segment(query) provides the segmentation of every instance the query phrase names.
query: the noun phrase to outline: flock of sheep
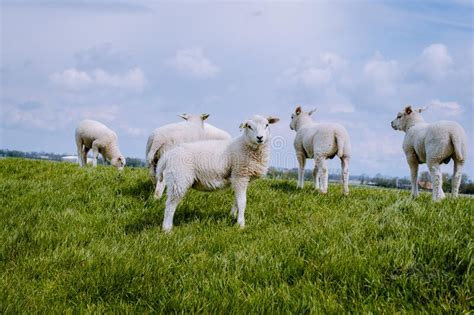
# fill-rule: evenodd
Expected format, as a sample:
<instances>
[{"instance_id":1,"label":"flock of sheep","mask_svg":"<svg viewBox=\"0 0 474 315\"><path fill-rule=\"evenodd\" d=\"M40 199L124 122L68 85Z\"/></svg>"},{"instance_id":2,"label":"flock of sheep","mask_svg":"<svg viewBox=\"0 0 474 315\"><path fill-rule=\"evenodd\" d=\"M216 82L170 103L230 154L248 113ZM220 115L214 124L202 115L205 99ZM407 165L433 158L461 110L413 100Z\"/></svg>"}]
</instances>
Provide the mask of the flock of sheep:
<instances>
[{"instance_id":1,"label":"flock of sheep","mask_svg":"<svg viewBox=\"0 0 474 315\"><path fill-rule=\"evenodd\" d=\"M250 180L266 174L270 155L270 134L269 125L278 122L278 118L255 115L241 124L242 136L232 139L228 133L204 122L210 115L179 115L185 121L165 125L154 130L148 139L146 147L146 157L151 179L156 184L155 197L160 199L166 187L167 197L162 230L168 231L172 229L173 217L178 204L190 188L208 191L230 186L236 194L230 215L235 216L240 227L245 227L246 192ZM411 173L412 194L415 198L418 194L417 174L419 164L427 163L433 182L433 200L440 200L444 197L440 164L454 160L454 170L452 188L452 195L457 197L466 153L466 136L461 126L455 122L445 121L426 123L420 113L425 109L413 109L408 105L391 123L393 129L406 132L403 147ZM297 107L291 118L290 128L296 132L294 146L299 166L298 177L298 188L303 188L305 160L312 157L316 161L313 173L315 188L323 193L328 191L328 171L326 160L338 156L341 162L343 193L348 195L349 165L351 154L351 145L347 130L340 124L315 122L311 116L315 110L304 112L301 107ZM75 135L79 165L86 166L88 151L92 149L93 155L92 164L96 166L99 153L120 171L124 168L126 160L119 150L117 134L101 123L91 120L83 120L77 126Z\"/></svg>"}]
</instances>

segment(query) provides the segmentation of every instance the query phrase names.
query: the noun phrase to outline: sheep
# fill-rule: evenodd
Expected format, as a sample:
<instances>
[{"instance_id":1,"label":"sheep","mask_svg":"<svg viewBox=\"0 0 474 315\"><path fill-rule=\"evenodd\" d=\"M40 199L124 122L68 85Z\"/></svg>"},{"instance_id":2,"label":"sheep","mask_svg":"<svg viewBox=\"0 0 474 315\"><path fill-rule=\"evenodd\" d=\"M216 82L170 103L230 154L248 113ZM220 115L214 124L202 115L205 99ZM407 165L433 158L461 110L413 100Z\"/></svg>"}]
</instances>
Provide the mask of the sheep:
<instances>
[{"instance_id":1,"label":"sheep","mask_svg":"<svg viewBox=\"0 0 474 315\"><path fill-rule=\"evenodd\" d=\"M161 198L163 190L160 186L163 181L167 188L167 198L163 223L162 227L165 232L169 232L172 228L174 214L177 206L189 188L206 191L210 191L225 187L230 185L234 191L235 197L231 212L234 219L237 215L237 222L241 228L245 227L245 220L244 215L246 204L246 192L250 180L266 174L270 151L270 145L268 141L270 136L269 125L278 122L278 118L270 117L266 118L256 115L239 125L244 132L241 136L230 140L210 140L185 143L178 145L164 154L157 165L157 185L155 193L156 198Z\"/></svg>"},{"instance_id":2,"label":"sheep","mask_svg":"<svg viewBox=\"0 0 474 315\"><path fill-rule=\"evenodd\" d=\"M419 164L427 163L433 183L432 200L437 201L443 199L445 195L442 189L442 175L440 165L449 163L452 158L454 162L454 167L452 183L452 195L457 198L462 174L462 168L465 162L467 150L466 137L464 130L458 123L451 121L440 121L432 123L426 123L420 113L427 108L412 109L412 106L406 106L404 110L398 113L397 116L391 123L392 128L395 130L405 131L405 135L403 145L403 149L410 169L412 186L411 193L413 197L418 197L418 168Z\"/></svg>"},{"instance_id":3,"label":"sheep","mask_svg":"<svg viewBox=\"0 0 474 315\"><path fill-rule=\"evenodd\" d=\"M154 130L149 136L146 147L146 158L149 169L149 176L156 185L156 166L158 161L163 154L177 144L209 139L222 140L227 140L232 138L227 132L203 122L209 117L209 114L196 115L194 114L184 114L178 116L185 120L184 122L174 123L165 125Z\"/></svg>"},{"instance_id":4,"label":"sheep","mask_svg":"<svg viewBox=\"0 0 474 315\"><path fill-rule=\"evenodd\" d=\"M75 135L79 165L82 167L87 164L87 155L89 150L92 149L93 153L92 166L97 167L97 158L99 153L114 166L120 171L125 167L126 161L125 157L120 152L118 144L118 139L116 133L100 122L86 119L79 123L75 131Z\"/></svg>"},{"instance_id":5,"label":"sheep","mask_svg":"<svg viewBox=\"0 0 474 315\"><path fill-rule=\"evenodd\" d=\"M302 189L304 185L304 169L307 158L314 158L315 164L313 172L315 190L320 189L321 193L327 193L328 185L328 171L326 163L326 159L331 159L337 155L341 160L343 191L345 195L349 194L348 180L349 178L349 165L351 154L351 148L350 139L347 131L342 125L335 123L317 123L310 117L316 109L305 113L299 105L291 117L290 129L296 131L296 136L294 142L294 146L299 166L297 187Z\"/></svg>"}]
</instances>

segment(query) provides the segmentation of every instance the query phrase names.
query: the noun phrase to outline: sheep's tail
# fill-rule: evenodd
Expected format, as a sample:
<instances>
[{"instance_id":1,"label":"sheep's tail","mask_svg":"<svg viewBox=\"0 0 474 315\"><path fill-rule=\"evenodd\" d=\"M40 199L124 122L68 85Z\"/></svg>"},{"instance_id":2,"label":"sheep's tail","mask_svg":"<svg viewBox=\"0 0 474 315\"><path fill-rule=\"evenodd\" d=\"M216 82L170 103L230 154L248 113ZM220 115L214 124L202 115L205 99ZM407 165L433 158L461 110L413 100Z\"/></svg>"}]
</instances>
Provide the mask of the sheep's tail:
<instances>
[{"instance_id":1,"label":"sheep's tail","mask_svg":"<svg viewBox=\"0 0 474 315\"><path fill-rule=\"evenodd\" d=\"M165 158L161 158L158 163L156 167L156 182L155 195L154 195L156 199L160 199L162 196L164 191L165 185L165 184L163 180L164 178L163 174L166 167L166 160Z\"/></svg>"},{"instance_id":2,"label":"sheep's tail","mask_svg":"<svg viewBox=\"0 0 474 315\"><path fill-rule=\"evenodd\" d=\"M150 162L149 156L151 151L151 150L153 142L153 139L151 135L150 135L147 141L145 157L146 158L147 166Z\"/></svg>"},{"instance_id":3,"label":"sheep's tail","mask_svg":"<svg viewBox=\"0 0 474 315\"><path fill-rule=\"evenodd\" d=\"M163 181L164 176L163 175L164 171L166 167L166 159L162 158L161 158L158 163L156 167L156 179L159 181Z\"/></svg>"},{"instance_id":4,"label":"sheep's tail","mask_svg":"<svg viewBox=\"0 0 474 315\"><path fill-rule=\"evenodd\" d=\"M344 156L344 150L345 140L343 136L336 134L336 138L337 150L337 155L340 159L341 158Z\"/></svg>"},{"instance_id":5,"label":"sheep's tail","mask_svg":"<svg viewBox=\"0 0 474 315\"><path fill-rule=\"evenodd\" d=\"M459 138L459 135L457 138L455 135L451 134L450 137L454 150L454 155L456 160L459 161L463 161L464 159L462 147L463 147L462 139Z\"/></svg>"}]
</instances>

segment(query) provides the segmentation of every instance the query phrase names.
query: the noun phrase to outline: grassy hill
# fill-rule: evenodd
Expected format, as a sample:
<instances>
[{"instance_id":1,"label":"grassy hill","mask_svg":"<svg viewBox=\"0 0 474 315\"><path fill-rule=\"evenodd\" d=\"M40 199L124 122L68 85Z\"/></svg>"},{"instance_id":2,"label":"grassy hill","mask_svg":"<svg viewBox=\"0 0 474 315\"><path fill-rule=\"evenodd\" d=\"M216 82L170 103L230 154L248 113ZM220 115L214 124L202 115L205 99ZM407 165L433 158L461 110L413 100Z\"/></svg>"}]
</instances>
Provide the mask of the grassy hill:
<instances>
[{"instance_id":1,"label":"grassy hill","mask_svg":"<svg viewBox=\"0 0 474 315\"><path fill-rule=\"evenodd\" d=\"M353 187L349 197L342 196L340 185L332 186L327 196L315 193L309 184L303 191L295 190L296 182L277 180L257 180L250 185L246 215L247 228L240 230L229 216L232 199L231 190L208 193L191 191L177 210L172 234L161 233L164 202L152 199L153 189L145 169L127 169L121 173L110 167L80 169L73 164L15 159L0 159L0 313L88 311L98 312L111 311L168 312L172 311L260 313L265 312L406 312L466 312L473 309L473 265L474 198L447 199L433 204L428 193L412 201L407 191L372 189Z\"/></svg>"}]
</instances>

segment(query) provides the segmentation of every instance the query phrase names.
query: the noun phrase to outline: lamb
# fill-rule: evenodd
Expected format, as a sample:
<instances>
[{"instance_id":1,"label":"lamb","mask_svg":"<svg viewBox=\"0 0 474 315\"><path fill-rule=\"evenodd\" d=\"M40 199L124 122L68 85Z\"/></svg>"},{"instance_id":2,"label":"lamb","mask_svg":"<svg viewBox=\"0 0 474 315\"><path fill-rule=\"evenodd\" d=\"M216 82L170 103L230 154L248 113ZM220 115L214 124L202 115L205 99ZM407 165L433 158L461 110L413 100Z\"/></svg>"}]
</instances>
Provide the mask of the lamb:
<instances>
[{"instance_id":1,"label":"lamb","mask_svg":"<svg viewBox=\"0 0 474 315\"><path fill-rule=\"evenodd\" d=\"M79 123L75 131L75 136L77 148L78 161L81 168L87 164L87 154L91 148L93 152L93 157L92 161L93 167L97 167L97 158L100 152L104 159L109 160L111 164L121 171L125 167L126 161L125 157L120 152L118 144L118 139L116 133L100 122L86 119Z\"/></svg>"},{"instance_id":2,"label":"lamb","mask_svg":"<svg viewBox=\"0 0 474 315\"><path fill-rule=\"evenodd\" d=\"M290 129L295 130L296 134L294 145L299 166L297 188L303 188L304 184L304 169L307 158L314 158L315 162L315 166L313 171L314 183L316 190L320 189L321 193L327 193L328 185L328 169L326 163L326 159L331 159L337 155L341 160L343 192L346 196L349 192L348 182L349 176L349 165L351 154L351 146L348 133L342 125L335 123L315 123L311 117L315 110L304 112L299 105L291 117Z\"/></svg>"},{"instance_id":3,"label":"lamb","mask_svg":"<svg viewBox=\"0 0 474 315\"><path fill-rule=\"evenodd\" d=\"M270 137L269 124L274 124L280 119L271 117L266 118L256 115L241 124L240 128L244 130L242 136L229 140L210 140L186 143L178 145L164 154L158 163L157 170L157 185L154 197L161 198L163 190L161 186L163 181L167 188L167 198L163 224L163 230L167 232L172 229L174 214L177 206L189 188L194 188L198 190L210 191L225 187L230 185L235 193L235 199L231 211L233 217L238 216L237 221L242 229L245 225L244 215L246 204L246 192L250 180L266 174L270 151L270 145L268 141Z\"/></svg>"},{"instance_id":4,"label":"lamb","mask_svg":"<svg viewBox=\"0 0 474 315\"><path fill-rule=\"evenodd\" d=\"M178 144L182 143L208 139L221 140L227 140L232 138L227 132L203 122L209 117L209 114L196 115L194 114L184 114L179 116L185 120L184 122L168 124L154 130L150 135L147 142L146 151L146 158L149 169L150 177L155 184L156 176L156 165L161 156L168 150Z\"/></svg>"},{"instance_id":5,"label":"lamb","mask_svg":"<svg viewBox=\"0 0 474 315\"><path fill-rule=\"evenodd\" d=\"M413 197L418 197L418 185L417 181L419 164L427 163L433 183L432 200L437 201L443 199L445 195L442 189L442 176L440 164L444 163L447 164L452 158L454 162L454 169L452 183L452 195L457 198L462 174L462 170L466 157L467 150L466 137L464 130L458 123L451 121L440 121L433 123L426 123L421 114L426 108L413 109L408 105L403 111L398 113L397 116L391 123L393 129L405 132L403 147L410 170L412 190L411 191Z\"/></svg>"}]
</instances>

